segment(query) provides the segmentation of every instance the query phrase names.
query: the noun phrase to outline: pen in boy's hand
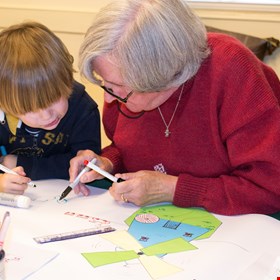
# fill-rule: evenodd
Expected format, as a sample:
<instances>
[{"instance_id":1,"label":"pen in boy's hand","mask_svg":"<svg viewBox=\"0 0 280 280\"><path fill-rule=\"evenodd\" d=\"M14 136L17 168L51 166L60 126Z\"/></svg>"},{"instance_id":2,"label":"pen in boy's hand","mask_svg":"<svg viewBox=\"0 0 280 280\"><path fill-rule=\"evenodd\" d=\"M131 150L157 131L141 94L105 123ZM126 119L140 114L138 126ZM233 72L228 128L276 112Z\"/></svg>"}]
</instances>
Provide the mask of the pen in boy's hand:
<instances>
[{"instance_id":1,"label":"pen in boy's hand","mask_svg":"<svg viewBox=\"0 0 280 280\"><path fill-rule=\"evenodd\" d=\"M118 178L112 175L106 171L102 169L96 165L92 162L85 161L84 164L88 167L92 169L98 173L102 175L107 178L113 182L123 182L124 180L120 178Z\"/></svg>"},{"instance_id":2,"label":"pen in boy's hand","mask_svg":"<svg viewBox=\"0 0 280 280\"><path fill-rule=\"evenodd\" d=\"M1 164L0 165L0 170L6 173L11 174L17 175L22 176L20 175L14 171ZM36 185L32 182L26 183L29 185L27 186L36 187Z\"/></svg>"},{"instance_id":3,"label":"pen in boy's hand","mask_svg":"<svg viewBox=\"0 0 280 280\"><path fill-rule=\"evenodd\" d=\"M65 198L79 182L82 175L87 172L90 171L90 168L86 166L82 170L71 184L69 184L69 185L62 193L59 199L59 201ZM94 159L91 160L92 163L95 163L96 161L95 157Z\"/></svg>"}]
</instances>

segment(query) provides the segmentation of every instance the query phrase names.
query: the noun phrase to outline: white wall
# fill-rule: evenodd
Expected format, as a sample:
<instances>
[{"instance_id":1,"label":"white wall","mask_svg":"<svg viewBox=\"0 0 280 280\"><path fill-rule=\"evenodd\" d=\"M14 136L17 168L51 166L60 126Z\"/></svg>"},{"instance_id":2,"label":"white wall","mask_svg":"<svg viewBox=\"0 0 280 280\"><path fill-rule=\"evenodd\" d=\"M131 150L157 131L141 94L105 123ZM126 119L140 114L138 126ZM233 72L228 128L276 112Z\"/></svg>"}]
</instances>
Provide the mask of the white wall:
<instances>
[{"instance_id":1,"label":"white wall","mask_svg":"<svg viewBox=\"0 0 280 280\"><path fill-rule=\"evenodd\" d=\"M46 1L34 0L0 0L0 29L25 20L36 20L46 25L58 35L64 42L74 57L74 63L77 64L78 51L85 32L89 26L96 12L103 6L110 2L110 0L50 0ZM260 10L250 11L242 11L234 9L229 11L225 8L220 6L213 9L199 5L192 5L198 14L206 24L215 27L247 34L264 38L273 37L280 39L280 6L273 10L267 11ZM103 94L100 89L82 80L91 96L99 103L100 112L102 112ZM266 58L266 63L273 67L280 78L280 48L273 55ZM102 142L104 147L109 143L102 128ZM80 81L78 72L74 77Z\"/></svg>"},{"instance_id":2,"label":"white wall","mask_svg":"<svg viewBox=\"0 0 280 280\"><path fill-rule=\"evenodd\" d=\"M49 1L41 0L11 0L13 1L7 0L0 0L0 7L8 7L28 9L38 9L49 10L78 11L95 12L108 3L112 1L110 0L79 0L81 1L73 0L47 0Z\"/></svg>"}]
</instances>

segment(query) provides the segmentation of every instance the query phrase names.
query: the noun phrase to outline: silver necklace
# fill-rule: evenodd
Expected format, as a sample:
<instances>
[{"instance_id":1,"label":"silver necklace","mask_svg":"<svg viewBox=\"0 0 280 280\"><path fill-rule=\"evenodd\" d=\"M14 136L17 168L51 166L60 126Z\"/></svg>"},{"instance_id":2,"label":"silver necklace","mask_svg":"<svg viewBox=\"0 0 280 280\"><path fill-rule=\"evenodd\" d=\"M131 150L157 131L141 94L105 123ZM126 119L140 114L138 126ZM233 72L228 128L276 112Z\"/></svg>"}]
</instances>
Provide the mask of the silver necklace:
<instances>
[{"instance_id":1,"label":"silver necklace","mask_svg":"<svg viewBox=\"0 0 280 280\"><path fill-rule=\"evenodd\" d=\"M166 122L161 111L160 107L157 107L158 110L164 124L166 128L165 133L165 137L169 137L171 133L171 130L170 132L169 128L172 122L176 112L181 99L182 93L183 93L184 85L183 85L179 96L178 99L177 103L174 110L170 120L168 124Z\"/></svg>"}]
</instances>

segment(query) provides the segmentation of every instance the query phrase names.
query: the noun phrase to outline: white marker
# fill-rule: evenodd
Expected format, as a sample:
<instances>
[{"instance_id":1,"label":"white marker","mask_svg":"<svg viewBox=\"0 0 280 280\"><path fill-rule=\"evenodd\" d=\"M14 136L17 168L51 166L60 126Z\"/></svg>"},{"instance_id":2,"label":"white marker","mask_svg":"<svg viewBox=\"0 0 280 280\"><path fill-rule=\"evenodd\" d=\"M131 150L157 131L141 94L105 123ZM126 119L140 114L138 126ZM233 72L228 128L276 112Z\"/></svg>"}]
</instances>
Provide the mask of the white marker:
<instances>
[{"instance_id":1,"label":"white marker","mask_svg":"<svg viewBox=\"0 0 280 280\"><path fill-rule=\"evenodd\" d=\"M91 162L90 162L86 160L85 162L84 160L84 164L88 167L92 169L98 173L102 175L107 178L113 182L123 182L124 180L120 178L118 178L107 172Z\"/></svg>"}]
</instances>

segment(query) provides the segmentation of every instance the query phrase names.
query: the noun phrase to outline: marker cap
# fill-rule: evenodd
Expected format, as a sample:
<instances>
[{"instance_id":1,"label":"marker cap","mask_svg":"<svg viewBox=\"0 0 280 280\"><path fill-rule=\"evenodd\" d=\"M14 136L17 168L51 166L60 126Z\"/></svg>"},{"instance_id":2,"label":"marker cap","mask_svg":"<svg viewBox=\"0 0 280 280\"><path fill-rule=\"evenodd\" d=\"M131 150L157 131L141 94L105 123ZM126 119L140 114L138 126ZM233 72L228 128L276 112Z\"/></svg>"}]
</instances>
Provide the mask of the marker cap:
<instances>
[{"instance_id":1,"label":"marker cap","mask_svg":"<svg viewBox=\"0 0 280 280\"><path fill-rule=\"evenodd\" d=\"M25 196L21 195L20 194L17 198L17 206L21 208L29 208L31 203L31 201L30 197Z\"/></svg>"}]
</instances>

